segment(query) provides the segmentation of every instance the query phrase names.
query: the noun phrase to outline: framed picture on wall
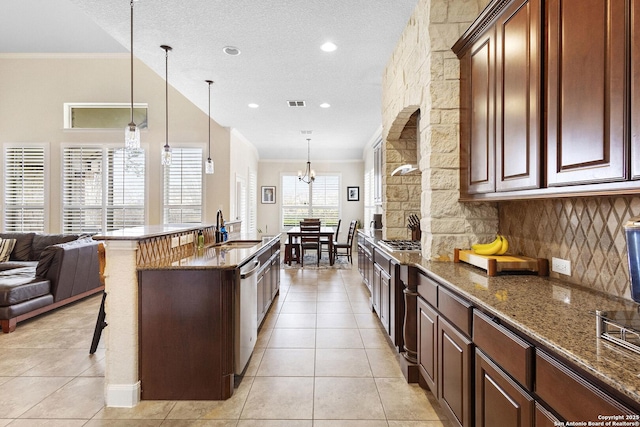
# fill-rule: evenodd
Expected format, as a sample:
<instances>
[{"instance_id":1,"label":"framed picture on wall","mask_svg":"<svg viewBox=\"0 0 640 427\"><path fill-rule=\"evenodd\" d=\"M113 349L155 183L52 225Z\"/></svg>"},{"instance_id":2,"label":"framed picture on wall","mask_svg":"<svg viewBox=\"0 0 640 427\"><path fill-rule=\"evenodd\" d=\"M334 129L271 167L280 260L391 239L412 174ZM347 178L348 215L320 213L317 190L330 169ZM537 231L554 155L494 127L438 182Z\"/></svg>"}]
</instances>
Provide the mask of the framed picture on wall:
<instances>
[{"instance_id":1,"label":"framed picture on wall","mask_svg":"<svg viewBox=\"0 0 640 427\"><path fill-rule=\"evenodd\" d=\"M351 187L347 187L347 200L350 201L359 201L359 187L357 186L353 186Z\"/></svg>"},{"instance_id":2,"label":"framed picture on wall","mask_svg":"<svg viewBox=\"0 0 640 427\"><path fill-rule=\"evenodd\" d=\"M275 204L276 202L276 187L274 186L262 186L261 189L262 196L260 201L264 204Z\"/></svg>"}]
</instances>

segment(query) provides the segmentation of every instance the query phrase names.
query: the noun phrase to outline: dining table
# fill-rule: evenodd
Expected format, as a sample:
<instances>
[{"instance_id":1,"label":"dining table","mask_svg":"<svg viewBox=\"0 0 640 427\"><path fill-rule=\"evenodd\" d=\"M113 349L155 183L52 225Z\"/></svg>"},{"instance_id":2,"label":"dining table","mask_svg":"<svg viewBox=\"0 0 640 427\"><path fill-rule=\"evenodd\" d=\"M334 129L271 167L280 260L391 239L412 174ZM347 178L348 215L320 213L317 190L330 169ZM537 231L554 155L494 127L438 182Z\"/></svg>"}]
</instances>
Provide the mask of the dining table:
<instances>
[{"instance_id":1,"label":"dining table","mask_svg":"<svg viewBox=\"0 0 640 427\"><path fill-rule=\"evenodd\" d=\"M306 236L315 235L319 236L321 240L321 244L328 243L329 257L330 266L334 264L334 260L333 245L335 229L334 227L325 226L321 226L319 232L301 231L300 226L295 226L287 231L287 244L294 244L294 240L301 237ZM324 237L327 240L323 240ZM291 262L289 259L289 265Z\"/></svg>"}]
</instances>

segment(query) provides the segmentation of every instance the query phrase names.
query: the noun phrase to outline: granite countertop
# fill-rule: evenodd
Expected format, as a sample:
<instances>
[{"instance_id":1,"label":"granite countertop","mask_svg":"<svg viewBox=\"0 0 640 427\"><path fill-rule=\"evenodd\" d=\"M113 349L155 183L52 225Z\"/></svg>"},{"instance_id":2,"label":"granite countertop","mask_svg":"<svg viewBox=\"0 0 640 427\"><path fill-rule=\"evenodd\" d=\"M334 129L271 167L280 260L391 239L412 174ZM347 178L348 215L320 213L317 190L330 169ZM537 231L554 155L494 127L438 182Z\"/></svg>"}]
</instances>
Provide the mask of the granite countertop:
<instances>
[{"instance_id":1,"label":"granite countertop","mask_svg":"<svg viewBox=\"0 0 640 427\"><path fill-rule=\"evenodd\" d=\"M596 337L596 323L595 310L615 310L638 311L640 306L631 301L618 298L599 292L546 277L524 274L504 274L489 278L483 270L464 263L443 262L425 260L421 255L396 252L387 252L402 264L415 266L437 281L451 288L467 299L475 306L502 319L514 328L531 338L532 343L555 352L637 403L640 404L640 355ZM375 244L376 239L361 233Z\"/></svg>"},{"instance_id":2,"label":"granite countertop","mask_svg":"<svg viewBox=\"0 0 640 427\"><path fill-rule=\"evenodd\" d=\"M142 240L174 233L179 233L197 230L213 226L214 225L200 224L161 224L159 225L150 225L126 228L112 231L99 235L92 236L94 240Z\"/></svg>"},{"instance_id":3,"label":"granite countertop","mask_svg":"<svg viewBox=\"0 0 640 427\"><path fill-rule=\"evenodd\" d=\"M202 249L195 249L193 253L173 261L165 259L140 265L136 268L140 270L175 269L185 270L212 269L234 269L241 266L247 262L257 254L264 248L271 245L274 240L279 240L281 235L266 236L261 239L245 239L231 240L217 244L211 244Z\"/></svg>"}]
</instances>

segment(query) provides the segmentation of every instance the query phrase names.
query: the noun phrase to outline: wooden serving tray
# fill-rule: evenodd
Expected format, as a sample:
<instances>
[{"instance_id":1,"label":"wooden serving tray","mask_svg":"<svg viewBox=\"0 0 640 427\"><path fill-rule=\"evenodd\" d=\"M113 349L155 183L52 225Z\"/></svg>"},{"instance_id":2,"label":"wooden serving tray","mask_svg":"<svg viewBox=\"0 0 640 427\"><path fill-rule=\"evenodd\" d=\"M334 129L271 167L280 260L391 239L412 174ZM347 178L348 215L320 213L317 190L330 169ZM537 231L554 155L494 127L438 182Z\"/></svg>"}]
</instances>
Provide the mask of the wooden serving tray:
<instances>
[{"instance_id":1,"label":"wooden serving tray","mask_svg":"<svg viewBox=\"0 0 640 427\"><path fill-rule=\"evenodd\" d=\"M549 271L548 260L543 258L532 258L521 256L507 255L479 255L474 253L473 250L463 250L456 248L454 251L454 262L464 262L478 267L487 271L488 276L494 276L499 272L505 271L514 272L520 271L535 272L540 276L549 276Z\"/></svg>"}]
</instances>

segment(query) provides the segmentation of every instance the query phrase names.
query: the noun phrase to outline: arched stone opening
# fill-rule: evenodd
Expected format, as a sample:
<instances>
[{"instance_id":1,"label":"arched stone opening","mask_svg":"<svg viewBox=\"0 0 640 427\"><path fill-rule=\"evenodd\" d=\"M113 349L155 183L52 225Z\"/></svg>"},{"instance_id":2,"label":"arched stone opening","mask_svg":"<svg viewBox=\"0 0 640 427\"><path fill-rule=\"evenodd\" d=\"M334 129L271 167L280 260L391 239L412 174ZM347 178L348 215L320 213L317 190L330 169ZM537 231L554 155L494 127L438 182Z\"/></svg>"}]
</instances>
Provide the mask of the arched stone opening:
<instances>
[{"instance_id":1,"label":"arched stone opening","mask_svg":"<svg viewBox=\"0 0 640 427\"><path fill-rule=\"evenodd\" d=\"M383 200L384 222L383 236L387 239L411 239L411 231L406 227L408 216L414 214L421 218L421 178L419 170L406 175L399 175L392 176L392 172L398 167L408 164L418 166L419 156L419 133L420 111L418 107L407 107L398 116L391 127L384 145L383 168Z\"/></svg>"}]
</instances>

